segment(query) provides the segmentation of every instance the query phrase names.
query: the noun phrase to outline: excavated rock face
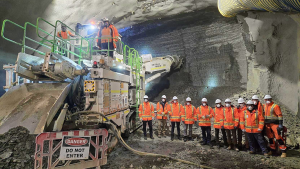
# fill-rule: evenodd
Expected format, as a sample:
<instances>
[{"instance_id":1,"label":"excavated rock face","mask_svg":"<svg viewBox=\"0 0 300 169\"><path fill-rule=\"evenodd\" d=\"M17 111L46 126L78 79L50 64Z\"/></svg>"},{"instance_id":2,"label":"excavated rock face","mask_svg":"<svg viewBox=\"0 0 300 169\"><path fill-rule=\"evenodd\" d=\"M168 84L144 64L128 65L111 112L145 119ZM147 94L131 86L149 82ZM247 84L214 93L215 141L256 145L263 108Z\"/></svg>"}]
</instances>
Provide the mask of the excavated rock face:
<instances>
[{"instance_id":1,"label":"excavated rock face","mask_svg":"<svg viewBox=\"0 0 300 169\"><path fill-rule=\"evenodd\" d=\"M35 135L30 135L28 130L26 128L22 127L18 126L20 127L13 128L9 130L9 131L2 135L0 135L0 167L1 169L12 168L17 169L17 168L27 169L31 169L34 167L34 163L35 141Z\"/></svg>"},{"instance_id":2,"label":"excavated rock face","mask_svg":"<svg viewBox=\"0 0 300 169\"><path fill-rule=\"evenodd\" d=\"M148 86L147 94L152 98L161 97L164 93L170 98L174 96L183 95L179 99L185 98L189 96L198 104L202 97L209 97L212 104L216 98L221 98L228 97L232 94L246 88L247 80L246 46L251 46L248 39L249 37L243 34L241 27L237 22L236 18L223 18L215 7L209 7L205 9L186 14L179 15L175 17L143 23L135 26L121 33L125 42L131 46L133 46L142 54L150 53L155 57L169 55L178 55L184 58L184 63L182 68L160 81L158 80ZM160 93L163 89L168 90ZM220 87L223 89L218 89Z\"/></svg>"}]
</instances>

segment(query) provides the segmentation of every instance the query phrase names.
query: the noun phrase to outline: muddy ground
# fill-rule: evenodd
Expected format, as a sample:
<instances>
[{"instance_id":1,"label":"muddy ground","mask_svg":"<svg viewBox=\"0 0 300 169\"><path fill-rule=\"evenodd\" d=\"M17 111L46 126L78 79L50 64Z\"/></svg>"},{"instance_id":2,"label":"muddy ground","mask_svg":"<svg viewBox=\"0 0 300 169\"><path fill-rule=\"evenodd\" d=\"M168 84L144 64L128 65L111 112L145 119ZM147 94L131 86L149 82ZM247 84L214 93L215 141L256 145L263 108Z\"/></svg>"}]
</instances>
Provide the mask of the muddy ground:
<instances>
[{"instance_id":1,"label":"muddy ground","mask_svg":"<svg viewBox=\"0 0 300 169\"><path fill-rule=\"evenodd\" d=\"M164 138L158 138L156 134L154 136L155 140L148 139L145 141L142 134L142 130L139 130L129 138L126 141L128 145L137 150L146 152L167 155L176 158L190 161L210 167L223 169L234 168L240 169L277 168L285 169L294 168L300 168L300 153L299 149L288 149L288 157L284 159L277 155L266 157L260 154L252 155L245 151L238 152L231 150L227 150L221 147L220 149L214 146L212 150L208 145L202 146L198 140L185 142L177 140L171 141L170 137ZM141 156L136 155L119 145L118 145L112 153L108 157L108 164L103 168L118 168L123 169L127 168L146 169L146 168L155 169L162 168L167 169L180 168L184 169L189 168L201 168L191 165L189 165L167 159L155 157Z\"/></svg>"}]
</instances>

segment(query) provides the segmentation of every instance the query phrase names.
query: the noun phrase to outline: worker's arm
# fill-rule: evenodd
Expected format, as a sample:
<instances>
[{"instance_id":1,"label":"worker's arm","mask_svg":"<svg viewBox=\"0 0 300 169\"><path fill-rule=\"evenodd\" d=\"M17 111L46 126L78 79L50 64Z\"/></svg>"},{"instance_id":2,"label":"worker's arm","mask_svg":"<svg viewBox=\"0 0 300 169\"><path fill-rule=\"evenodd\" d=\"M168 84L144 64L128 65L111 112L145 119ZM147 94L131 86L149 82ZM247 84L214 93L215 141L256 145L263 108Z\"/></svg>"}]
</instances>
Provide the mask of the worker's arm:
<instances>
[{"instance_id":1,"label":"worker's arm","mask_svg":"<svg viewBox=\"0 0 300 169\"><path fill-rule=\"evenodd\" d=\"M210 110L209 114L210 118L212 118L214 113L213 109L210 107Z\"/></svg>"},{"instance_id":2,"label":"worker's arm","mask_svg":"<svg viewBox=\"0 0 300 169\"><path fill-rule=\"evenodd\" d=\"M159 101L156 106L157 115L158 114L162 114L162 109L161 111Z\"/></svg>"},{"instance_id":3,"label":"worker's arm","mask_svg":"<svg viewBox=\"0 0 300 169\"><path fill-rule=\"evenodd\" d=\"M113 32L113 41L116 42L118 41L119 34L117 28L114 26L112 26Z\"/></svg>"},{"instance_id":4,"label":"worker's arm","mask_svg":"<svg viewBox=\"0 0 300 169\"><path fill-rule=\"evenodd\" d=\"M237 127L239 123L239 114L237 108L234 108L234 123L235 125L233 126Z\"/></svg>"},{"instance_id":5,"label":"worker's arm","mask_svg":"<svg viewBox=\"0 0 300 169\"><path fill-rule=\"evenodd\" d=\"M57 32L57 37L61 37L61 36L60 32Z\"/></svg>"},{"instance_id":6,"label":"worker's arm","mask_svg":"<svg viewBox=\"0 0 300 169\"><path fill-rule=\"evenodd\" d=\"M196 110L196 112L194 117L195 121L199 120L199 117L200 113L199 106Z\"/></svg>"},{"instance_id":7,"label":"worker's arm","mask_svg":"<svg viewBox=\"0 0 300 169\"><path fill-rule=\"evenodd\" d=\"M150 109L152 117L154 118L155 116L154 110L154 106L152 105L151 107L151 111ZM149 104L151 104L150 102Z\"/></svg>"},{"instance_id":8,"label":"worker's arm","mask_svg":"<svg viewBox=\"0 0 300 169\"><path fill-rule=\"evenodd\" d=\"M279 121L283 120L283 116L279 105L277 105L274 107L274 111L275 113L278 117Z\"/></svg>"},{"instance_id":9,"label":"worker's arm","mask_svg":"<svg viewBox=\"0 0 300 169\"><path fill-rule=\"evenodd\" d=\"M243 131L245 128L245 123L244 112L242 112L243 116L241 114L240 118L241 116L240 121L240 126Z\"/></svg>"},{"instance_id":10,"label":"worker's arm","mask_svg":"<svg viewBox=\"0 0 300 169\"><path fill-rule=\"evenodd\" d=\"M75 35L69 31L68 30L68 34L72 37L73 37L77 36Z\"/></svg>"},{"instance_id":11,"label":"worker's arm","mask_svg":"<svg viewBox=\"0 0 300 169\"><path fill-rule=\"evenodd\" d=\"M139 113L139 117L143 116L142 115L142 105L143 103L139 105L139 110L138 108Z\"/></svg>"},{"instance_id":12,"label":"worker's arm","mask_svg":"<svg viewBox=\"0 0 300 169\"><path fill-rule=\"evenodd\" d=\"M169 115L168 114L169 109L168 111L168 105L170 104L165 103L164 111L165 115Z\"/></svg>"},{"instance_id":13,"label":"worker's arm","mask_svg":"<svg viewBox=\"0 0 300 169\"><path fill-rule=\"evenodd\" d=\"M258 115L259 125L258 125L260 130L262 131L264 126L264 118L261 112L258 112Z\"/></svg>"}]
</instances>

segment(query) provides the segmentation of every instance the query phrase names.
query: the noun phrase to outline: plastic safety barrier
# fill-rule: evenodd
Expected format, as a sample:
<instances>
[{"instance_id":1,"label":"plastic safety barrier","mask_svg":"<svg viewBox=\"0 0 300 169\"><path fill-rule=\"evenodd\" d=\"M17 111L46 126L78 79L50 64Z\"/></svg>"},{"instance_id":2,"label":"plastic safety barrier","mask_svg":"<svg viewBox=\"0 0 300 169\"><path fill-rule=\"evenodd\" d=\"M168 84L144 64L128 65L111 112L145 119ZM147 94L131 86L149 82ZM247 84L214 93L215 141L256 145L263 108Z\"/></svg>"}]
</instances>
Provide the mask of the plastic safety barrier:
<instances>
[{"instance_id":1,"label":"plastic safety barrier","mask_svg":"<svg viewBox=\"0 0 300 169\"><path fill-rule=\"evenodd\" d=\"M78 169L95 167L99 167L107 163L108 131L105 129L95 129L93 130L81 130L61 132L48 132L39 134L36 138L35 161L34 169L45 169L43 168L52 169L60 168L67 169ZM63 136L90 136L89 159L85 160L60 160L59 157Z\"/></svg>"}]
</instances>

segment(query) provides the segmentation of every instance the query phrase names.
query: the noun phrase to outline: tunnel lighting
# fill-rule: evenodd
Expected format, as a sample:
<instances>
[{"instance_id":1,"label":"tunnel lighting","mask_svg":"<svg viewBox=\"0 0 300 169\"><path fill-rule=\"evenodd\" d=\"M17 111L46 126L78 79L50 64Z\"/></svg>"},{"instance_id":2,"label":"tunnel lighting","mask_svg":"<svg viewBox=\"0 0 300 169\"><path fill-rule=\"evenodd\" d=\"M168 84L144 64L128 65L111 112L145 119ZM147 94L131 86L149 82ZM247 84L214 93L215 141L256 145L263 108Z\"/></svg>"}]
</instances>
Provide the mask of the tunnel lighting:
<instances>
[{"instance_id":1,"label":"tunnel lighting","mask_svg":"<svg viewBox=\"0 0 300 169\"><path fill-rule=\"evenodd\" d=\"M119 69L123 69L123 66L118 66Z\"/></svg>"},{"instance_id":2,"label":"tunnel lighting","mask_svg":"<svg viewBox=\"0 0 300 169\"><path fill-rule=\"evenodd\" d=\"M96 28L93 24L92 26L91 24L90 29L96 29Z\"/></svg>"}]
</instances>

